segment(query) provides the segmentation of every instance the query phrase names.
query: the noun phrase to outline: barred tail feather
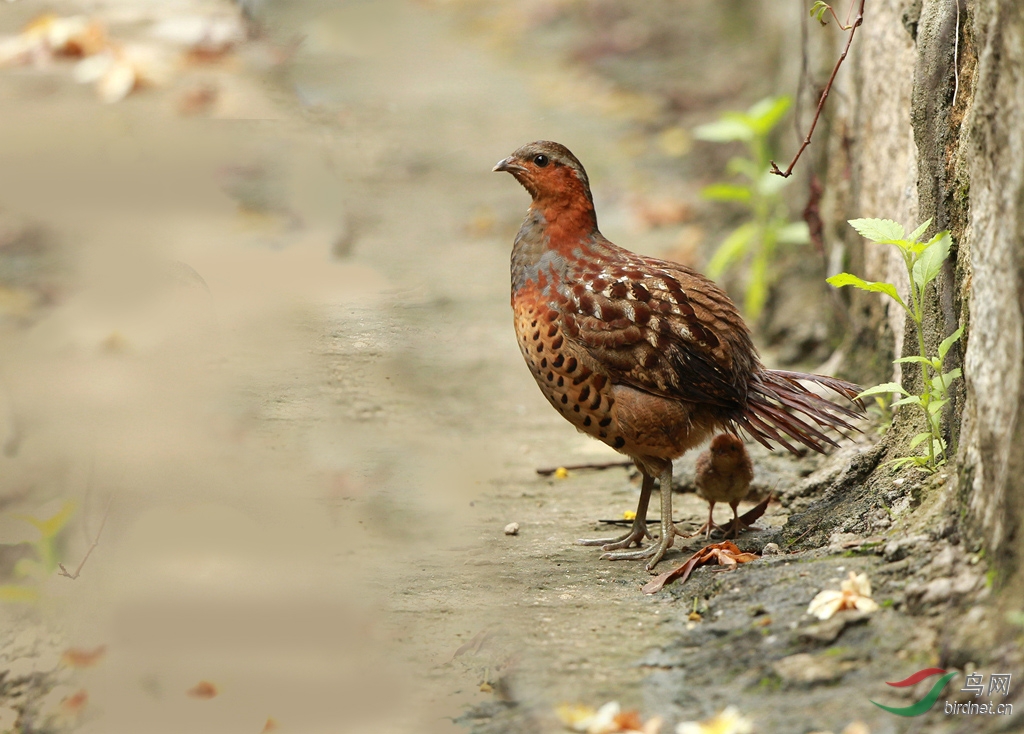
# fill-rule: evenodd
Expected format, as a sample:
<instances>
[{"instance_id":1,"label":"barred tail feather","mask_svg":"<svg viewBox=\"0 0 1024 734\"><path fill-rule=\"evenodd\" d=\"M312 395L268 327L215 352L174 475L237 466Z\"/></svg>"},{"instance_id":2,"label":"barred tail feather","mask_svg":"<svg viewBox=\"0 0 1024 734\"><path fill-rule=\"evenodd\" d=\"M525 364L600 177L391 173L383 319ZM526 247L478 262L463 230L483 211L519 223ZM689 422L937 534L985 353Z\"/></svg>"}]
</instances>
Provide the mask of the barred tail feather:
<instances>
[{"instance_id":1,"label":"barred tail feather","mask_svg":"<svg viewBox=\"0 0 1024 734\"><path fill-rule=\"evenodd\" d=\"M789 439L818 452L823 452L826 445L837 446L836 441L821 429L833 429L841 434L845 431L858 430L847 420L860 418L864 413L864 404L856 398L861 389L852 383L826 376L778 370L762 370L756 374L751 382L745 410L736 421L737 425L761 444L771 449L771 441L777 442L793 453L798 451ZM852 407L838 404L808 389L800 382L808 382L823 386L847 399Z\"/></svg>"}]
</instances>

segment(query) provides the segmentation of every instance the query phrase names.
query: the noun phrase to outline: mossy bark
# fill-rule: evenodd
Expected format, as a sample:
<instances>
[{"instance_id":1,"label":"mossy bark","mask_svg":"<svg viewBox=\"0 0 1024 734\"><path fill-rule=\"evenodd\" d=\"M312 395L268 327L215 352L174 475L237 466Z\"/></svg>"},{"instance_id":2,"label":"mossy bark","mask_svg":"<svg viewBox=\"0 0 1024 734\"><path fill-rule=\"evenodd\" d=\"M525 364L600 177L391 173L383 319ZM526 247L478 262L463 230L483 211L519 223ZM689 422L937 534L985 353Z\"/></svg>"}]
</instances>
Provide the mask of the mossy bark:
<instances>
[{"instance_id":1,"label":"mossy bark","mask_svg":"<svg viewBox=\"0 0 1024 734\"><path fill-rule=\"evenodd\" d=\"M996 598L1000 611L1020 607L1024 593L1024 201L1024 3L1007 0L921 0L885 0L869 3L847 67L840 74L830 143L831 220L837 222L853 217L887 217L911 226L931 217L932 232L949 228L955 245L929 301L926 320L926 343L930 349L962 323L967 333L946 368L963 363L965 372L946 417L948 437L955 449L955 469L949 473L948 514L960 518L959 536L974 549L983 549L995 573ZM840 227L830 233L833 247L844 248L848 268L907 289L901 261L884 247L861 244L855 234ZM903 313L869 294L855 294L851 314L858 340L886 335L877 314L884 307L895 353L916 353L916 339L910 339ZM906 451L906 438L915 431L912 417L898 419L887 441L894 456Z\"/></svg>"}]
</instances>

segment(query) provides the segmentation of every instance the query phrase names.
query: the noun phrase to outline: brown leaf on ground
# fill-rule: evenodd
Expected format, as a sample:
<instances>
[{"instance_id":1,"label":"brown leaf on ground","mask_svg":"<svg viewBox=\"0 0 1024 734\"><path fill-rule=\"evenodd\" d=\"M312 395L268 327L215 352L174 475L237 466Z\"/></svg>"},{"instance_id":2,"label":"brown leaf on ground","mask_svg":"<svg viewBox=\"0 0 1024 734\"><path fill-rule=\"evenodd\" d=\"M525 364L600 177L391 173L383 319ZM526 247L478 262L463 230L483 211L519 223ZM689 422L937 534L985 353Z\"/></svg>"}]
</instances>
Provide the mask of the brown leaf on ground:
<instances>
[{"instance_id":1,"label":"brown leaf on ground","mask_svg":"<svg viewBox=\"0 0 1024 734\"><path fill-rule=\"evenodd\" d=\"M84 708L88 702L88 695L85 689L81 689L72 695L64 699L60 704L61 708L65 713L73 715L78 715Z\"/></svg>"},{"instance_id":2,"label":"brown leaf on ground","mask_svg":"<svg viewBox=\"0 0 1024 734\"><path fill-rule=\"evenodd\" d=\"M74 648L70 648L62 654L61 661L67 666L73 668L86 668L94 666L104 657L106 649L106 645L102 645L90 650Z\"/></svg>"},{"instance_id":3,"label":"brown leaf on ground","mask_svg":"<svg viewBox=\"0 0 1024 734\"><path fill-rule=\"evenodd\" d=\"M198 683L186 692L190 697L202 699L211 699L217 696L219 691L215 684L205 680Z\"/></svg>"},{"instance_id":4,"label":"brown leaf on ground","mask_svg":"<svg viewBox=\"0 0 1024 734\"><path fill-rule=\"evenodd\" d=\"M694 553L688 560L676 568L661 574L645 585L642 590L646 594L650 595L658 592L666 585L679 578L683 584L696 567L713 563L719 565L734 567L739 564L749 562L759 558L757 554L742 552L733 542L725 541L721 543L708 545Z\"/></svg>"}]
</instances>

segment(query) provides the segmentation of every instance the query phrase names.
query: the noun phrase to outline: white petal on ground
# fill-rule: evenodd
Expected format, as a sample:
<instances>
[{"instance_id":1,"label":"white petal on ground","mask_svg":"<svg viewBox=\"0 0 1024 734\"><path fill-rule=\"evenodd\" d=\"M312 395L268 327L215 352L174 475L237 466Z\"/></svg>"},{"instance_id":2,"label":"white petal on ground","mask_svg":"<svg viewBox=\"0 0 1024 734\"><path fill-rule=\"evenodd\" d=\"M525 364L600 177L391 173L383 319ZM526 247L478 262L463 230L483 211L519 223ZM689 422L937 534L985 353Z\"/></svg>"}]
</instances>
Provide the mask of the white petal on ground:
<instances>
[{"instance_id":1,"label":"white petal on ground","mask_svg":"<svg viewBox=\"0 0 1024 734\"><path fill-rule=\"evenodd\" d=\"M739 712L738 707L730 706L712 718L701 722L681 722L676 729L676 734L753 734L753 723Z\"/></svg>"}]
</instances>

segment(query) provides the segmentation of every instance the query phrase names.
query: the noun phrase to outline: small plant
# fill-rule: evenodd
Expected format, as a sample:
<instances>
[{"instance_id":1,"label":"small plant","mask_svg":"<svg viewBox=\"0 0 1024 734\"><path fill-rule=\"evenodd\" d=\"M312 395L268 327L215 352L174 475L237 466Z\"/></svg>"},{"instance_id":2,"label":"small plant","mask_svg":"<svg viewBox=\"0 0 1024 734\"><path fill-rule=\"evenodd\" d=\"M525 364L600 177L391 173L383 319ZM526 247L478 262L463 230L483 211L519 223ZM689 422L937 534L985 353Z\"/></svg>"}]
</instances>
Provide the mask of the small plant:
<instances>
[{"instance_id":1,"label":"small plant","mask_svg":"<svg viewBox=\"0 0 1024 734\"><path fill-rule=\"evenodd\" d=\"M0 545L27 545L31 553L20 558L14 565L13 574L17 582L0 584L0 601L17 602L33 602L39 599L38 583L53 574L58 566L58 549L61 534L76 511L74 503L69 501L55 501L41 508L38 514L45 517L26 514L0 515L0 522L4 527L4 537Z\"/></svg>"},{"instance_id":2,"label":"small plant","mask_svg":"<svg viewBox=\"0 0 1024 734\"><path fill-rule=\"evenodd\" d=\"M734 229L717 248L707 267L707 275L714 280L741 262L750 261L745 290L744 311L749 318L756 319L763 309L773 277L771 269L778 244L801 244L809 242L808 226L803 221L791 221L782 192L788 180L771 174L768 169L772 156L768 137L785 115L791 104L788 97L769 97L757 103L745 112L726 112L718 121L697 127L694 134L698 139L723 143L742 141L747 146L747 155L734 157L727 164L726 171L733 177L733 181L715 183L704 188L702 194L706 199L737 203L748 210L747 220Z\"/></svg>"},{"instance_id":3,"label":"small plant","mask_svg":"<svg viewBox=\"0 0 1024 734\"><path fill-rule=\"evenodd\" d=\"M962 376L960 368L944 371L945 357L963 333L962 325L941 342L935 356L927 355L923 327L923 306L927 286L937 277L949 253L951 239L948 231L940 232L926 242L918 242L931 223L931 218L907 236L903 226L890 220L858 219L849 222L863 237L875 243L895 246L900 251L908 273L910 285L910 304L904 301L893 284L885 282L870 282L846 272L827 278L828 282L835 287L852 286L867 291L883 293L900 305L913 321L918 343L918 354L897 359L895 363L918 363L921 369L922 384L920 393L911 393L898 383L885 383L865 390L858 397L877 396L897 393L902 396L889 407L916 406L924 417L926 428L911 439L909 446L911 451L924 443L925 454L902 457L891 462L895 470L907 464L913 464L929 472L934 471L947 460L947 447L941 431L941 411L948 402L951 383Z\"/></svg>"}]
</instances>

